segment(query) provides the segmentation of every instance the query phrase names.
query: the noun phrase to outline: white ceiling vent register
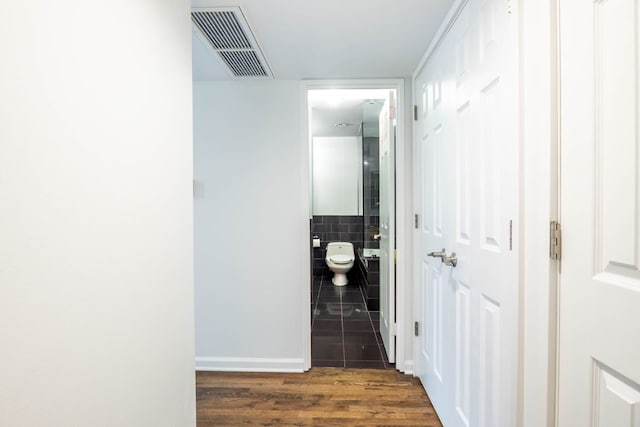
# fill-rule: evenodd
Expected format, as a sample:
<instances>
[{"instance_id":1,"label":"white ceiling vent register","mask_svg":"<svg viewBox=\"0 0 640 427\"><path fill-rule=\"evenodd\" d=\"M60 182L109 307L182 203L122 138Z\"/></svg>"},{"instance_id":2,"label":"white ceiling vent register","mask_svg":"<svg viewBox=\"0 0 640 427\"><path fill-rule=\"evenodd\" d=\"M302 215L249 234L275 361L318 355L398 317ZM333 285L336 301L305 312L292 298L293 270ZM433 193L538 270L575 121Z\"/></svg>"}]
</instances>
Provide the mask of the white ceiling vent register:
<instances>
[{"instance_id":1,"label":"white ceiling vent register","mask_svg":"<svg viewBox=\"0 0 640 427\"><path fill-rule=\"evenodd\" d=\"M192 19L204 40L219 56L229 69L233 76L240 77L263 78L273 78L272 73L246 20L239 7L226 7L222 8L192 8Z\"/></svg>"}]
</instances>

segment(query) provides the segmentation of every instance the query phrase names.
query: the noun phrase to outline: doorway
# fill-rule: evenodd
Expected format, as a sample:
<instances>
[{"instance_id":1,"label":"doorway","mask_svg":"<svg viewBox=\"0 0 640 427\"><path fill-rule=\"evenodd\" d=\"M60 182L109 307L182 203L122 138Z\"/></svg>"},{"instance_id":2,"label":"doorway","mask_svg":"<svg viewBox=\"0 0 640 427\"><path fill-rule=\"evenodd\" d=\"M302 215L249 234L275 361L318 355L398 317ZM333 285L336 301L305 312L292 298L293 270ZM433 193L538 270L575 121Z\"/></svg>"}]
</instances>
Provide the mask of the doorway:
<instances>
[{"instance_id":1,"label":"doorway","mask_svg":"<svg viewBox=\"0 0 640 427\"><path fill-rule=\"evenodd\" d=\"M391 368L396 359L396 265L393 258L398 244L396 233L398 209L395 177L397 149L404 135L398 100L403 99L403 80L376 80L372 81L324 82L304 82L302 94L306 117L303 136L308 145L309 186L309 211L312 266L307 304L309 308L307 361L308 367L323 366L376 368ZM335 273L326 264L329 242L343 242L352 248L352 264L347 274L348 283L342 287L334 284ZM399 313L404 313L404 307L398 307Z\"/></svg>"}]
</instances>

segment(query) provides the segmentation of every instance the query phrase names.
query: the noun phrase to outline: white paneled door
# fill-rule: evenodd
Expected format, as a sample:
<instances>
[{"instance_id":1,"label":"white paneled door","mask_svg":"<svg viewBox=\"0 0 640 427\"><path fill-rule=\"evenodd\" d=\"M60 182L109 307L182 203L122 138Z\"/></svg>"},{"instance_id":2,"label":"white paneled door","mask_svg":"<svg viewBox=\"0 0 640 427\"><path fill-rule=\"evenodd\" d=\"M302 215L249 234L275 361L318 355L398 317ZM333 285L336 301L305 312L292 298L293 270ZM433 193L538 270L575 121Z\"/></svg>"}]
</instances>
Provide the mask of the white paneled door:
<instances>
[{"instance_id":1,"label":"white paneled door","mask_svg":"<svg viewBox=\"0 0 640 427\"><path fill-rule=\"evenodd\" d=\"M640 427L640 225L639 74L639 5L637 0L560 0L560 100L561 222L563 233L559 305L558 426Z\"/></svg>"},{"instance_id":2,"label":"white paneled door","mask_svg":"<svg viewBox=\"0 0 640 427\"><path fill-rule=\"evenodd\" d=\"M418 106L415 154L416 211L418 215L415 255L419 332L416 342L416 370L445 426L510 427L516 425L518 300L517 253L511 230L517 230L518 188L517 85L513 44L517 18L505 0L469 0L453 21L415 80L415 99ZM451 260L455 251L457 264Z\"/></svg>"},{"instance_id":3,"label":"white paneled door","mask_svg":"<svg viewBox=\"0 0 640 427\"><path fill-rule=\"evenodd\" d=\"M380 222L379 229L380 237L380 331L384 346L389 362L395 362L395 231L395 134L394 130L395 110L394 92L389 92L379 116L379 148L380 170Z\"/></svg>"}]
</instances>

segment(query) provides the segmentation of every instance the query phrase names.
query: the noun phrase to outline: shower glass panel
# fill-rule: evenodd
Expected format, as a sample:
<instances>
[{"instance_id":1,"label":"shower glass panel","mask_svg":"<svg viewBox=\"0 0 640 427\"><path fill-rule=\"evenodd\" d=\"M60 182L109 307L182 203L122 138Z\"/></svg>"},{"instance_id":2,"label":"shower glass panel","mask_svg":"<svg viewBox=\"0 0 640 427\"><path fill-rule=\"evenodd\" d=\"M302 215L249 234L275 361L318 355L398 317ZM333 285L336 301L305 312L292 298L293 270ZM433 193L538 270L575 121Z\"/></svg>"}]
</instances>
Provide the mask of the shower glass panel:
<instances>
[{"instance_id":1,"label":"shower glass panel","mask_svg":"<svg viewBox=\"0 0 640 427\"><path fill-rule=\"evenodd\" d=\"M363 204L364 226L364 249L379 249L379 243L377 239L379 233L379 123L378 117L383 104L385 100L371 100L363 105L363 111L362 136L363 160Z\"/></svg>"}]
</instances>

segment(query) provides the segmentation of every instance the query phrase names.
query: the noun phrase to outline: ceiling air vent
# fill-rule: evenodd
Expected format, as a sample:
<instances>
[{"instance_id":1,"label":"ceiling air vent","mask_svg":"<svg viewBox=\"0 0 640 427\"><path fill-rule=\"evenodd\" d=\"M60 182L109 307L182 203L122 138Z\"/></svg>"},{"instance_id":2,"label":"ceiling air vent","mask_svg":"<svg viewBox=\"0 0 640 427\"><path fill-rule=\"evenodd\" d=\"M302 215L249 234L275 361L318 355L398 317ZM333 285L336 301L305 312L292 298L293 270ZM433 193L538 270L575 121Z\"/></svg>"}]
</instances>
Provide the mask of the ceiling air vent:
<instances>
[{"instance_id":1,"label":"ceiling air vent","mask_svg":"<svg viewBox=\"0 0 640 427\"><path fill-rule=\"evenodd\" d=\"M201 36L219 56L229 69L233 76L239 77L268 78L272 77L271 71L240 8L236 7L227 7L225 8L194 8L191 13L193 22L198 29Z\"/></svg>"}]
</instances>

